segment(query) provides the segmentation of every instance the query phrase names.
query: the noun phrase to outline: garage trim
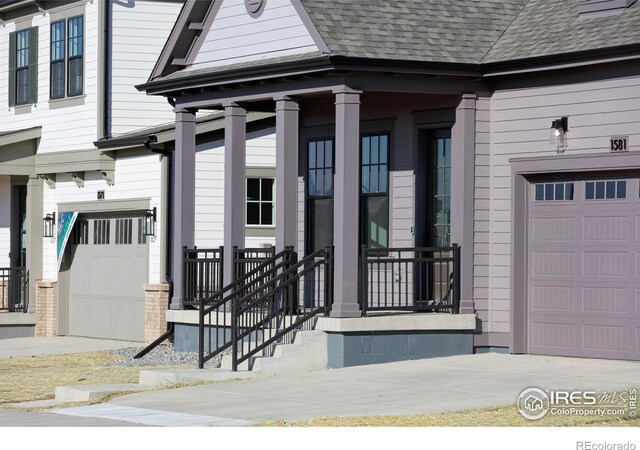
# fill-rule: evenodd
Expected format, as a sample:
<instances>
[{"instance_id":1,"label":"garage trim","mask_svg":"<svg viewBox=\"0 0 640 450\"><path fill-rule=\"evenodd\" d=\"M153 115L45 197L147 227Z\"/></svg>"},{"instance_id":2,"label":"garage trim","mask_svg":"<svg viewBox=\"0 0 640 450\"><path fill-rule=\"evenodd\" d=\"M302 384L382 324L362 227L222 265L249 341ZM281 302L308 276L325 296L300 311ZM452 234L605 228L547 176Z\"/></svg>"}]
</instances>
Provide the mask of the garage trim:
<instances>
[{"instance_id":1,"label":"garage trim","mask_svg":"<svg viewBox=\"0 0 640 450\"><path fill-rule=\"evenodd\" d=\"M622 154L610 153L599 153L576 155L547 155L539 157L515 158L509 160L512 169L511 228L511 305L510 352L515 353L527 353L528 349L527 332L528 320L527 311L528 271L527 262L529 210L529 178L533 175L541 175L559 173L565 173L615 171L625 171L640 169L640 153L631 152Z\"/></svg>"}]
</instances>

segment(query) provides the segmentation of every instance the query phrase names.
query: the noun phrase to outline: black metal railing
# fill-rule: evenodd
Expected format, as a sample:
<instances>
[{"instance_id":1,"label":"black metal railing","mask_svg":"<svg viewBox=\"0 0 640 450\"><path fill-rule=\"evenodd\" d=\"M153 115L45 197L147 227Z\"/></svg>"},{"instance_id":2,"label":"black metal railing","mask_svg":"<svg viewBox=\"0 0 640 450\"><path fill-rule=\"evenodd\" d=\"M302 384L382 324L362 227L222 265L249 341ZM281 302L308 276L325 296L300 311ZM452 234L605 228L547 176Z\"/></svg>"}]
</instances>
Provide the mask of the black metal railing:
<instances>
[{"instance_id":1,"label":"black metal railing","mask_svg":"<svg viewBox=\"0 0 640 450\"><path fill-rule=\"evenodd\" d=\"M415 311L432 311L458 313L460 302L460 247L454 243L451 247L437 248L396 248L376 249L361 247L360 276L360 302L363 316L372 311L396 310Z\"/></svg>"},{"instance_id":2,"label":"black metal railing","mask_svg":"<svg viewBox=\"0 0 640 450\"><path fill-rule=\"evenodd\" d=\"M328 314L331 308L333 288L333 253L331 247L319 250L298 261L295 253L292 252L289 267L284 269L274 278L233 301L232 306L232 370L236 371L239 365L269 348L274 344L285 340L288 335L316 316L322 314Z\"/></svg>"},{"instance_id":3,"label":"black metal railing","mask_svg":"<svg viewBox=\"0 0 640 450\"><path fill-rule=\"evenodd\" d=\"M29 282L28 271L24 268L0 268L0 311L17 312L27 312L29 300Z\"/></svg>"},{"instance_id":4,"label":"black metal railing","mask_svg":"<svg viewBox=\"0 0 640 450\"><path fill-rule=\"evenodd\" d=\"M198 306L201 299L212 297L217 292L221 290L223 286L223 268L224 256L223 247L206 249L204 248L185 248L183 250L184 277L183 292L183 302L185 306Z\"/></svg>"},{"instance_id":5,"label":"black metal railing","mask_svg":"<svg viewBox=\"0 0 640 450\"><path fill-rule=\"evenodd\" d=\"M259 266L265 261L276 255L275 247L257 248L238 248L237 246L233 248L234 268L234 281L241 278L248 273L251 272Z\"/></svg>"},{"instance_id":6,"label":"black metal railing","mask_svg":"<svg viewBox=\"0 0 640 450\"><path fill-rule=\"evenodd\" d=\"M293 247L287 248L258 264L251 270L241 277L235 280L208 297L200 297L199 302L199 367L202 368L207 361L231 347L233 343L232 322L232 301L245 296L266 284L280 272L289 268L293 259Z\"/></svg>"}]
</instances>

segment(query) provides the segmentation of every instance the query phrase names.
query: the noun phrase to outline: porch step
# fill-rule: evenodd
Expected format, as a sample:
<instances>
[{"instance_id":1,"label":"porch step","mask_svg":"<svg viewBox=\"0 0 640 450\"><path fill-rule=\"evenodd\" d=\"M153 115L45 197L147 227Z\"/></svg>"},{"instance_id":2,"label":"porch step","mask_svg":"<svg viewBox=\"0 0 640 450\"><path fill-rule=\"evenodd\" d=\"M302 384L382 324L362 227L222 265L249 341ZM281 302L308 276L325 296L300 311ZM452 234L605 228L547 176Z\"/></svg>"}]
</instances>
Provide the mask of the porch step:
<instances>
[{"instance_id":1,"label":"porch step","mask_svg":"<svg viewBox=\"0 0 640 450\"><path fill-rule=\"evenodd\" d=\"M61 402L77 402L90 401L109 393L126 391L131 392L135 392L149 389L153 386L137 383L131 383L129 384L115 384L93 385L71 386L60 386L55 388L55 400Z\"/></svg>"},{"instance_id":2,"label":"porch step","mask_svg":"<svg viewBox=\"0 0 640 450\"><path fill-rule=\"evenodd\" d=\"M327 368L327 336L323 331L306 330L295 332L292 343L280 343L274 344L272 352L266 352L261 356L256 356L238 365L238 371L250 371L260 375L270 376L282 373L308 372ZM232 364L230 353L222 356L221 369L231 370Z\"/></svg>"}]
</instances>

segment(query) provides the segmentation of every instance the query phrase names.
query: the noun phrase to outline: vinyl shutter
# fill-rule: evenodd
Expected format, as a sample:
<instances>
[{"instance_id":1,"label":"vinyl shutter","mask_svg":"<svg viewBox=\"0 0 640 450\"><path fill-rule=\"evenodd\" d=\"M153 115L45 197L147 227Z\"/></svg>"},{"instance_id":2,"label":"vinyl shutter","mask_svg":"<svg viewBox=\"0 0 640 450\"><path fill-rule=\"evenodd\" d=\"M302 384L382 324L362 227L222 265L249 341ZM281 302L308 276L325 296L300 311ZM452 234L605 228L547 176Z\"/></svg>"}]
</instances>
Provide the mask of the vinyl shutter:
<instances>
[{"instance_id":1,"label":"vinyl shutter","mask_svg":"<svg viewBox=\"0 0 640 450\"><path fill-rule=\"evenodd\" d=\"M11 32L9 36L9 65L8 88L8 106L11 107L15 106L16 100L16 32Z\"/></svg>"},{"instance_id":2,"label":"vinyl shutter","mask_svg":"<svg viewBox=\"0 0 640 450\"><path fill-rule=\"evenodd\" d=\"M31 104L36 104L38 99L38 27L32 27L29 31L29 99Z\"/></svg>"}]
</instances>

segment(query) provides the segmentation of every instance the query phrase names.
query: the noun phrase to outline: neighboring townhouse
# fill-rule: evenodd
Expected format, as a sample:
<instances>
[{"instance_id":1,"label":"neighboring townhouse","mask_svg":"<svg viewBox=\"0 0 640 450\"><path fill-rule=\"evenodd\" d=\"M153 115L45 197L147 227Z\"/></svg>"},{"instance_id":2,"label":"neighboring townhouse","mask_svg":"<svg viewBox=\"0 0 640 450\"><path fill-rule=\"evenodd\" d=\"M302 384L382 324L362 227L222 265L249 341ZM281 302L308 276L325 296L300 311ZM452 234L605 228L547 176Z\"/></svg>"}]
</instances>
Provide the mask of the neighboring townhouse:
<instances>
[{"instance_id":1,"label":"neighboring townhouse","mask_svg":"<svg viewBox=\"0 0 640 450\"><path fill-rule=\"evenodd\" d=\"M172 125L174 108L163 98L145 96L133 87L147 79L184 3L180 1L4 1L0 1L0 134L0 299L0 337L35 335L74 335L142 341L162 335L168 290L165 256L170 227L165 226L170 183L168 175L173 144ZM196 130L199 136L197 181L199 186L197 244L214 248L222 243L222 184L217 175L222 171L223 119L214 113L200 116ZM251 220L246 233L254 237L250 244L260 248L274 243L273 220L265 214L274 201L266 192L275 177L273 114L258 114L249 117L247 183L264 185L265 215ZM10 313L27 310L29 314Z\"/></svg>"},{"instance_id":2,"label":"neighboring townhouse","mask_svg":"<svg viewBox=\"0 0 640 450\"><path fill-rule=\"evenodd\" d=\"M203 361L231 348L234 368L283 338L287 332L321 315L315 328L326 331L324 348L330 367L486 351L640 360L640 233L640 3L630 0L483 0L467 2L401 0L394 2L339 0L229 0L206 2L188 0L149 79L138 89L175 101L174 179L182 181L174 192L170 219L179 226L173 237L173 296L168 318L174 325L176 346L192 341L203 351ZM204 284L177 256L183 247L193 247L197 218L191 204L201 188L191 181L197 144L194 126L198 110L223 110L225 118L224 250L216 262L223 267L225 290L201 295L192 288ZM240 204L245 195L246 119L251 113L275 112L276 142L276 254L243 279L232 247L247 247ZM378 315L378 311L450 313ZM199 269L213 261L202 259Z\"/></svg>"}]
</instances>

